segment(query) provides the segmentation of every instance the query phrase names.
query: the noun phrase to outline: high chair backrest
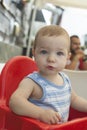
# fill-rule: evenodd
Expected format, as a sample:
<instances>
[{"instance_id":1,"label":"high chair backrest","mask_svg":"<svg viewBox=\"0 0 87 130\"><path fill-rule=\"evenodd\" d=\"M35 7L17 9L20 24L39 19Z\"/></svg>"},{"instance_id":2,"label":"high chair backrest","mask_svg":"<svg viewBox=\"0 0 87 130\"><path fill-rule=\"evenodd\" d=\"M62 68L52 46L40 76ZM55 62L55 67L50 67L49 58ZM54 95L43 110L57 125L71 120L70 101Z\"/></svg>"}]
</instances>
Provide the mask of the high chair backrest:
<instances>
[{"instance_id":1,"label":"high chair backrest","mask_svg":"<svg viewBox=\"0 0 87 130\"><path fill-rule=\"evenodd\" d=\"M5 64L5 65L1 73L1 78L3 90L3 96L6 102L6 105L8 105L9 101L9 99L11 95L16 89L17 88L20 81L28 74L34 72L32 71L37 71L37 67L34 61L30 58L26 56L16 56L12 58Z\"/></svg>"}]
</instances>

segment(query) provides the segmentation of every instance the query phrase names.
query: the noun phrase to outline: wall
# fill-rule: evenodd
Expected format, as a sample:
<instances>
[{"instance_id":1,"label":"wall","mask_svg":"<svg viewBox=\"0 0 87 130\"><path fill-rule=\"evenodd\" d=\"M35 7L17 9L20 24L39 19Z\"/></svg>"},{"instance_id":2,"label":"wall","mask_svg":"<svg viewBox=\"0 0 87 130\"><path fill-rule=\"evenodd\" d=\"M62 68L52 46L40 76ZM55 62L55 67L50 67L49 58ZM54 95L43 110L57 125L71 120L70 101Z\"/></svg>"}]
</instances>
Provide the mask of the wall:
<instances>
[{"instance_id":1,"label":"wall","mask_svg":"<svg viewBox=\"0 0 87 130\"><path fill-rule=\"evenodd\" d=\"M22 48L21 47L8 44L7 44L0 42L0 62L2 63L6 62L9 58L14 57L12 56L22 55Z\"/></svg>"}]
</instances>

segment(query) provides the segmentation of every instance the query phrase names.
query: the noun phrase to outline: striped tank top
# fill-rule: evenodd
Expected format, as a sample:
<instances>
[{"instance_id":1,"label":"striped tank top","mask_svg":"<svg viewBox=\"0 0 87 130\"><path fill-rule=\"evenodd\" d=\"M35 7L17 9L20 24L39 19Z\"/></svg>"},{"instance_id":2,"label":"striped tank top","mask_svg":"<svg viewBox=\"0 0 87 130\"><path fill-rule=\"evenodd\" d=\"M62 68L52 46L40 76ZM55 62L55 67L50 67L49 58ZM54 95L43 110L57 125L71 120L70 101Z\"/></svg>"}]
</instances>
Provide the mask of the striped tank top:
<instances>
[{"instance_id":1,"label":"striped tank top","mask_svg":"<svg viewBox=\"0 0 87 130\"><path fill-rule=\"evenodd\" d=\"M68 77L65 73L62 72L58 73L62 76L63 80L64 81L62 86L59 86L55 84L41 76L38 72L33 72L33 73L28 75L28 76L26 77L31 79L42 88L43 92L43 96L39 99L35 99L29 98L29 101L35 104L36 105L41 107L45 109L52 109L57 112L59 113L59 114L62 118L62 122L66 122L68 120L69 112L70 105L71 99L71 85L70 81Z\"/></svg>"}]
</instances>

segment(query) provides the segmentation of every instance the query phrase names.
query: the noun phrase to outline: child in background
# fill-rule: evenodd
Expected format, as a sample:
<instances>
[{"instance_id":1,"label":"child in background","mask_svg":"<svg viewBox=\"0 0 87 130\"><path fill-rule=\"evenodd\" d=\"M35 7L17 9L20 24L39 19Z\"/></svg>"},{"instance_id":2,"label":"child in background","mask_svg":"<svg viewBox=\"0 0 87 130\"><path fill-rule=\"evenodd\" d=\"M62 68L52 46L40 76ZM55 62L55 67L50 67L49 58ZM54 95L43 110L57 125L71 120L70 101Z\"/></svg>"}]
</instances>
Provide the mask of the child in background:
<instances>
[{"instance_id":1,"label":"child in background","mask_svg":"<svg viewBox=\"0 0 87 130\"><path fill-rule=\"evenodd\" d=\"M37 32L35 39L34 45L33 52L39 71L38 72L34 72L26 76L20 83L17 89L12 95L9 102L10 107L13 112L19 115L21 115L34 118L39 120L45 123L52 124L56 124L66 122L68 119L70 106L77 110L87 112L87 100L84 99L80 97L75 93L71 87L71 84L69 79L67 75L61 71L65 68L67 61L70 57L70 39L68 34L66 30L63 28L57 25L50 25L42 28Z\"/></svg>"}]
</instances>

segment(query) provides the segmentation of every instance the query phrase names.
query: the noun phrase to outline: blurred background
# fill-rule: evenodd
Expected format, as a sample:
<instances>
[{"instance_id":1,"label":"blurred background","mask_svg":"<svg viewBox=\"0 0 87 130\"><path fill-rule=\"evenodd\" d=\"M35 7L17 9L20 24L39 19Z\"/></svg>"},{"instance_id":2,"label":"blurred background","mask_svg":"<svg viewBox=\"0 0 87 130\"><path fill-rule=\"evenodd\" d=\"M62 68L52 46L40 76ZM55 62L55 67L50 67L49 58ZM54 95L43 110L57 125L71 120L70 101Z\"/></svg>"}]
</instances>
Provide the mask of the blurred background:
<instances>
[{"instance_id":1,"label":"blurred background","mask_svg":"<svg viewBox=\"0 0 87 130\"><path fill-rule=\"evenodd\" d=\"M79 36L81 41L81 46L85 51L86 53L87 47L87 0L75 0L71 1L67 0L24 0L0 0L0 62L3 63L4 63L10 58L17 55L24 55L31 56L30 51L32 47L33 42L36 32L43 26L53 24L59 25L65 28L68 32L70 36L74 34Z\"/></svg>"}]
</instances>

